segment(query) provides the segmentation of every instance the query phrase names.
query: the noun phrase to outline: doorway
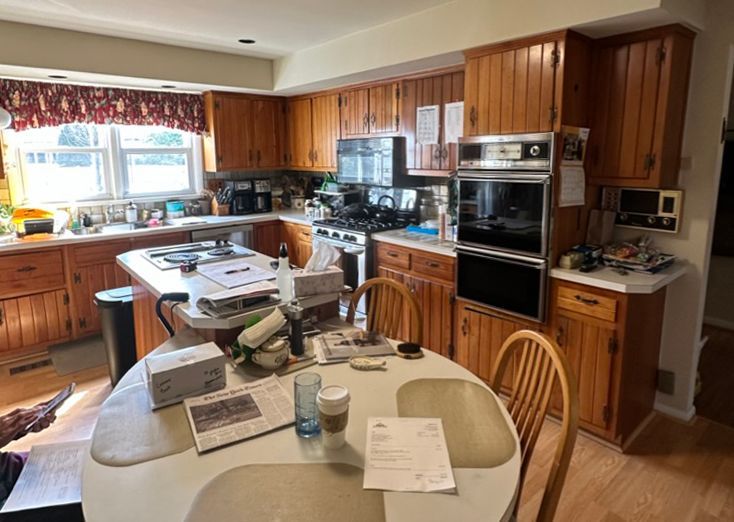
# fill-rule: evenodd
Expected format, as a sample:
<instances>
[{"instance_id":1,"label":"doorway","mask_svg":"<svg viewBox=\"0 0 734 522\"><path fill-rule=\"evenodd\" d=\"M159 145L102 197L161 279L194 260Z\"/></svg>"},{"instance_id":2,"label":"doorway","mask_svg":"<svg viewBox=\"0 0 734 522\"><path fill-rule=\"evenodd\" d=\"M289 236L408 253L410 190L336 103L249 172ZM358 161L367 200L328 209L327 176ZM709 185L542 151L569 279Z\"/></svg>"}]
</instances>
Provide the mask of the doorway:
<instances>
[{"instance_id":1,"label":"doorway","mask_svg":"<svg viewBox=\"0 0 734 522\"><path fill-rule=\"evenodd\" d=\"M729 112L724 129L724 150L713 236L704 315L703 336L708 338L699 358L699 385L694 403L698 415L734 427L734 409L731 402L734 393L734 293L734 87L729 105Z\"/></svg>"}]
</instances>

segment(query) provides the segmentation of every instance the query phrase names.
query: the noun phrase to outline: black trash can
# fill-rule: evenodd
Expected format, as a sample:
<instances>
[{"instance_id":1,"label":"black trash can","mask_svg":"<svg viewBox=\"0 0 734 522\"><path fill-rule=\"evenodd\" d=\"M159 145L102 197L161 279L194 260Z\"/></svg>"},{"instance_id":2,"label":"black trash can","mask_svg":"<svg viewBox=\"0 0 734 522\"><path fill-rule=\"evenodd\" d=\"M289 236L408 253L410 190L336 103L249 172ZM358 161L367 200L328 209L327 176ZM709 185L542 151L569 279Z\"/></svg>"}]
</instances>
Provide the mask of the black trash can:
<instances>
[{"instance_id":1,"label":"black trash can","mask_svg":"<svg viewBox=\"0 0 734 522\"><path fill-rule=\"evenodd\" d=\"M136 355L133 310L133 292L131 286L127 286L95 293L95 302L100 316L102 333L107 355L111 382L114 387L119 380L136 362Z\"/></svg>"}]
</instances>

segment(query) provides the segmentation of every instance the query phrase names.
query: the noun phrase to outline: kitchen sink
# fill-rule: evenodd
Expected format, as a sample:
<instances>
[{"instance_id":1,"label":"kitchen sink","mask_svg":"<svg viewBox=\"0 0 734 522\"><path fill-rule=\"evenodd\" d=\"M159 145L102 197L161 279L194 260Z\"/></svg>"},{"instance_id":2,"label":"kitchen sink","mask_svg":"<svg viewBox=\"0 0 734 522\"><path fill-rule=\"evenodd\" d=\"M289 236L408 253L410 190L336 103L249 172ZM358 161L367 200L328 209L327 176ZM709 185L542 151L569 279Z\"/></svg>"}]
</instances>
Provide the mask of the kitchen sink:
<instances>
[{"instance_id":1,"label":"kitchen sink","mask_svg":"<svg viewBox=\"0 0 734 522\"><path fill-rule=\"evenodd\" d=\"M133 223L115 223L95 225L91 226L72 230L75 235L110 234L121 233L141 229L148 228L148 224L145 222L137 222ZM161 224L160 225L156 225L156 227L162 227L166 225Z\"/></svg>"}]
</instances>

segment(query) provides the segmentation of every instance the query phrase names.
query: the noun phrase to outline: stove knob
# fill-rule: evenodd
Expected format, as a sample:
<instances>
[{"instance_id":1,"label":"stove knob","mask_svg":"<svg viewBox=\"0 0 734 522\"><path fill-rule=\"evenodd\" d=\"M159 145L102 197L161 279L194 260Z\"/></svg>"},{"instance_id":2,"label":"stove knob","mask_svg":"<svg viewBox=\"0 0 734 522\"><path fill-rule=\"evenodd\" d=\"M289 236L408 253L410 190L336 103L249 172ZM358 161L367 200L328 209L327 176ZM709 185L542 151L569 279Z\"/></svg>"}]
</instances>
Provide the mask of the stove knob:
<instances>
[{"instance_id":1,"label":"stove knob","mask_svg":"<svg viewBox=\"0 0 734 522\"><path fill-rule=\"evenodd\" d=\"M628 217L629 216L625 213L619 213L618 216L619 220L623 222L627 221Z\"/></svg>"},{"instance_id":2,"label":"stove knob","mask_svg":"<svg viewBox=\"0 0 734 522\"><path fill-rule=\"evenodd\" d=\"M647 219L647 222L652 225L655 224L656 220L657 219L653 216L649 216Z\"/></svg>"},{"instance_id":3,"label":"stove knob","mask_svg":"<svg viewBox=\"0 0 734 522\"><path fill-rule=\"evenodd\" d=\"M334 231L333 233L332 231L331 237L338 238L339 236L338 232Z\"/></svg>"}]
</instances>

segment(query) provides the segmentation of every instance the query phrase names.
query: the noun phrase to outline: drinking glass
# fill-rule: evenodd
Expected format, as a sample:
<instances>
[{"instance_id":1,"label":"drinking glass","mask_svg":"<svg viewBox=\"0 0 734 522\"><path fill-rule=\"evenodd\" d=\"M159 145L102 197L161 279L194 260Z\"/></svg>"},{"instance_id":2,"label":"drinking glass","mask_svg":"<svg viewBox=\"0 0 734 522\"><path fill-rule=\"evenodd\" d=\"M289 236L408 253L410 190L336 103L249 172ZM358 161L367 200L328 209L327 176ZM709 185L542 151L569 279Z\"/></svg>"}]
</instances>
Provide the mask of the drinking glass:
<instances>
[{"instance_id":1,"label":"drinking glass","mask_svg":"<svg viewBox=\"0 0 734 522\"><path fill-rule=\"evenodd\" d=\"M295 429L298 436L305 438L311 438L320 434L319 413L316 401L317 394L321 387L321 375L311 372L297 374L294 381L295 417Z\"/></svg>"}]
</instances>

